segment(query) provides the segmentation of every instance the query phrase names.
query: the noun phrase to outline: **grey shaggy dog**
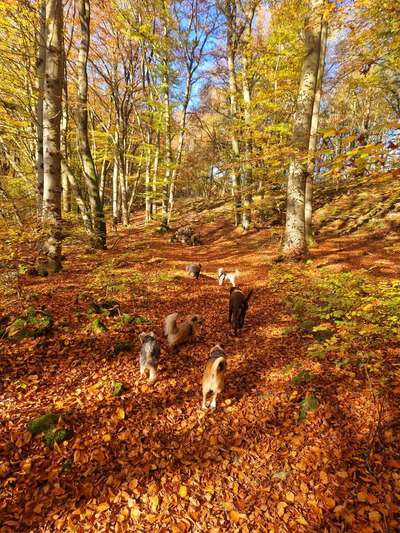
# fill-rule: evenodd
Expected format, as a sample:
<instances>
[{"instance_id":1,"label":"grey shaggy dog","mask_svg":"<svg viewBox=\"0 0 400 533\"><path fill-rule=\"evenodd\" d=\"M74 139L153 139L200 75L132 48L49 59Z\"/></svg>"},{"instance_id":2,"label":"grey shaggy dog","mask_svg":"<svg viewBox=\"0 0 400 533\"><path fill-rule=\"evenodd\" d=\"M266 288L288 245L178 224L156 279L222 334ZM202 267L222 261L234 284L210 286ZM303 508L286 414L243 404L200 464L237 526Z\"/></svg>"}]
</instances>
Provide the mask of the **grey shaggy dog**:
<instances>
[{"instance_id":1,"label":"grey shaggy dog","mask_svg":"<svg viewBox=\"0 0 400 533\"><path fill-rule=\"evenodd\" d=\"M139 335L139 338L142 344L141 348L140 357L140 375L143 376L148 370L149 374L149 383L153 384L157 378L157 369L160 357L160 347L154 332L150 331L151 332L144 332Z\"/></svg>"}]
</instances>

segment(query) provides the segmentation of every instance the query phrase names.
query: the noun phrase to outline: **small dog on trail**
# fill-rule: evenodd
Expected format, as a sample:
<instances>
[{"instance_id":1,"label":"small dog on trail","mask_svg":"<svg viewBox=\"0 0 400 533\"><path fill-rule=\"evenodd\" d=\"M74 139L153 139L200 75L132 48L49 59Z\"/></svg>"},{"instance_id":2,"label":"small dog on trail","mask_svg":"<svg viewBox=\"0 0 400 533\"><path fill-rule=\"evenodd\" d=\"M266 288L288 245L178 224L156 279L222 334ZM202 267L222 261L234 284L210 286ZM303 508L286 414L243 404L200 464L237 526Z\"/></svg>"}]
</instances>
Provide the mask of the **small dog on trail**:
<instances>
[{"instance_id":1,"label":"small dog on trail","mask_svg":"<svg viewBox=\"0 0 400 533\"><path fill-rule=\"evenodd\" d=\"M195 264L187 265L185 268L189 275L192 276L198 280L201 270L201 264L197 263L199 264Z\"/></svg>"},{"instance_id":2,"label":"small dog on trail","mask_svg":"<svg viewBox=\"0 0 400 533\"><path fill-rule=\"evenodd\" d=\"M228 280L234 288L236 285L236 279L239 277L240 273L236 268L235 272L226 273L223 267L222 267L218 269L217 274L218 281L220 286L224 285L225 280Z\"/></svg>"},{"instance_id":3,"label":"small dog on trail","mask_svg":"<svg viewBox=\"0 0 400 533\"><path fill-rule=\"evenodd\" d=\"M202 389L203 397L202 408L207 409L207 397L210 392L213 395L210 403L210 408L215 409L216 405L217 395L223 391L224 387L224 381L226 366L225 353L221 346L217 343L210 351L208 360L204 371L202 383Z\"/></svg>"},{"instance_id":4,"label":"small dog on trail","mask_svg":"<svg viewBox=\"0 0 400 533\"><path fill-rule=\"evenodd\" d=\"M159 361L160 355L160 347L156 339L155 333L151 331L149 332L144 332L139 335L140 340L142 345L140 355L140 375L143 376L148 370L149 374L149 383L152 384L156 381L157 375L157 369Z\"/></svg>"},{"instance_id":5,"label":"small dog on trail","mask_svg":"<svg viewBox=\"0 0 400 533\"><path fill-rule=\"evenodd\" d=\"M202 323L202 318L198 315L192 315L187 320L177 324L178 313L169 314L165 319L165 324L164 333L167 339L170 348L174 349L188 341L196 335L197 329Z\"/></svg>"},{"instance_id":6,"label":"small dog on trail","mask_svg":"<svg viewBox=\"0 0 400 533\"><path fill-rule=\"evenodd\" d=\"M234 332L235 336L237 336L237 330L243 328L245 316L248 308L248 303L251 296L253 292L252 288L246 296L239 287L231 287L230 291L229 310L229 321L232 325Z\"/></svg>"}]
</instances>

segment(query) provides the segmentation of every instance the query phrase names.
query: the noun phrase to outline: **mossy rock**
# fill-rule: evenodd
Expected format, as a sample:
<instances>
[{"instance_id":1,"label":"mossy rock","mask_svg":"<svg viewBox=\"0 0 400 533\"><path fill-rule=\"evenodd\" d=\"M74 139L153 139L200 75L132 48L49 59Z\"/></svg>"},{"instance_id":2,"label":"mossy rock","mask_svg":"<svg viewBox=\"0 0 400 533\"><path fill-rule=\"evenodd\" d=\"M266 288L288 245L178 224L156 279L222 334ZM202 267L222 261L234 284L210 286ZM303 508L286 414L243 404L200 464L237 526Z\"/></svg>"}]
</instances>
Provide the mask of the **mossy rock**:
<instances>
[{"instance_id":1,"label":"mossy rock","mask_svg":"<svg viewBox=\"0 0 400 533\"><path fill-rule=\"evenodd\" d=\"M54 414L50 412L49 414L43 415L32 420L27 424L27 430L32 433L33 436L46 431L53 427L57 422L59 415Z\"/></svg>"},{"instance_id":2,"label":"mossy rock","mask_svg":"<svg viewBox=\"0 0 400 533\"><path fill-rule=\"evenodd\" d=\"M107 329L106 325L102 322L101 321L101 320L97 318L91 322L91 328L93 332L93 333L98 334L104 333Z\"/></svg>"},{"instance_id":3,"label":"mossy rock","mask_svg":"<svg viewBox=\"0 0 400 533\"><path fill-rule=\"evenodd\" d=\"M112 395L113 397L117 397L121 395L125 390L123 383L119 382L113 382L113 386Z\"/></svg>"},{"instance_id":4,"label":"mossy rock","mask_svg":"<svg viewBox=\"0 0 400 533\"><path fill-rule=\"evenodd\" d=\"M51 328L53 324L53 320L51 315L44 311L39 311L32 308L29 308L25 313L17 318L7 327L6 331L8 339L11 340L18 341L24 338L32 337L35 338L46 334Z\"/></svg>"},{"instance_id":5,"label":"mossy rock","mask_svg":"<svg viewBox=\"0 0 400 533\"><path fill-rule=\"evenodd\" d=\"M49 448L53 448L55 443L60 443L67 440L72 437L72 431L64 428L54 429L56 428L50 428L44 432L44 439L46 443Z\"/></svg>"},{"instance_id":6,"label":"mossy rock","mask_svg":"<svg viewBox=\"0 0 400 533\"><path fill-rule=\"evenodd\" d=\"M128 325L134 323L135 321L135 317L126 313L123 313L121 316L121 320L124 325Z\"/></svg>"}]
</instances>

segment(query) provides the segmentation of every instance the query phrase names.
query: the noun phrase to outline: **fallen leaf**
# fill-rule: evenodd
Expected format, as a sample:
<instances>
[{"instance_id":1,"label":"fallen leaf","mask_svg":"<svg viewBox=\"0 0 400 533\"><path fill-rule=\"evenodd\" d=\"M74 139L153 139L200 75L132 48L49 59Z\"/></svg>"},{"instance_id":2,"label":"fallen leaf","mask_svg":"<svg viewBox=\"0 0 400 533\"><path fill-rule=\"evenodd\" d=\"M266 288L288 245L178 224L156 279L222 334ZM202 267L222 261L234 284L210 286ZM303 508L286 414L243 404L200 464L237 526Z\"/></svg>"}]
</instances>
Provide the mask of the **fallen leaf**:
<instances>
[{"instance_id":1,"label":"fallen leaf","mask_svg":"<svg viewBox=\"0 0 400 533\"><path fill-rule=\"evenodd\" d=\"M368 514L369 520L372 522L378 522L381 520L381 516L379 512L377 511L370 511Z\"/></svg>"},{"instance_id":2,"label":"fallen leaf","mask_svg":"<svg viewBox=\"0 0 400 533\"><path fill-rule=\"evenodd\" d=\"M117 418L120 420L124 420L125 418L125 412L123 408L121 407L119 407L116 412Z\"/></svg>"},{"instance_id":3,"label":"fallen leaf","mask_svg":"<svg viewBox=\"0 0 400 533\"><path fill-rule=\"evenodd\" d=\"M109 504L106 502L102 502L104 503L99 504L96 509L97 509L97 512L101 513L109 509Z\"/></svg>"},{"instance_id":4,"label":"fallen leaf","mask_svg":"<svg viewBox=\"0 0 400 533\"><path fill-rule=\"evenodd\" d=\"M186 498L187 496L187 487L185 485L181 485L179 488L179 496L183 498Z\"/></svg>"},{"instance_id":5,"label":"fallen leaf","mask_svg":"<svg viewBox=\"0 0 400 533\"><path fill-rule=\"evenodd\" d=\"M295 501L295 497L293 493L291 491L287 491L285 496L287 501L291 503L293 503Z\"/></svg>"},{"instance_id":6,"label":"fallen leaf","mask_svg":"<svg viewBox=\"0 0 400 533\"><path fill-rule=\"evenodd\" d=\"M281 517L284 515L286 507L287 507L287 503L285 502L278 502L277 507L278 516Z\"/></svg>"}]
</instances>

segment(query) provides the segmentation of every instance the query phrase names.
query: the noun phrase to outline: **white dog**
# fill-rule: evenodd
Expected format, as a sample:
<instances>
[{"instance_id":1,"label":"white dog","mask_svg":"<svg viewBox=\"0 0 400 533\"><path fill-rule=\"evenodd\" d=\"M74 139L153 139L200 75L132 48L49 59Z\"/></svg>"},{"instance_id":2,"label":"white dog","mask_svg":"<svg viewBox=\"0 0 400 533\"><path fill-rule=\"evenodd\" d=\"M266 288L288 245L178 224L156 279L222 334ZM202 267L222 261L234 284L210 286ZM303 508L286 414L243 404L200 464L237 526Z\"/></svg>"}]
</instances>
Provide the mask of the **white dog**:
<instances>
[{"instance_id":1,"label":"white dog","mask_svg":"<svg viewBox=\"0 0 400 533\"><path fill-rule=\"evenodd\" d=\"M228 280L234 288L236 285L236 279L239 277L240 273L236 268L235 272L226 273L223 267L222 267L218 269L217 273L217 277L220 287L225 282L223 281Z\"/></svg>"}]
</instances>

